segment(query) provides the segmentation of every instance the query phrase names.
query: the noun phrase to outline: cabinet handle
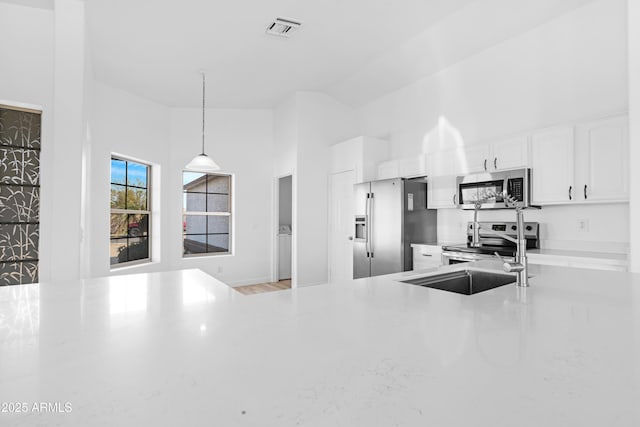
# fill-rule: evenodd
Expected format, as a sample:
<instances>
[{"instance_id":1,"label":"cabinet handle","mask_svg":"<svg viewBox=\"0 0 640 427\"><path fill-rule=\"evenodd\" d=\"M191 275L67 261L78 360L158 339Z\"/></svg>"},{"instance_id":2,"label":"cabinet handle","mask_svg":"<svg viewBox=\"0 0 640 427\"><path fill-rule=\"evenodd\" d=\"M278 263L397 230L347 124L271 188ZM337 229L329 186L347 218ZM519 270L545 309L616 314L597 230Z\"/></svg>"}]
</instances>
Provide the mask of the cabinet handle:
<instances>
[{"instance_id":1,"label":"cabinet handle","mask_svg":"<svg viewBox=\"0 0 640 427\"><path fill-rule=\"evenodd\" d=\"M570 186L569 188L568 197L569 195L569 200L572 200L572 186Z\"/></svg>"},{"instance_id":2,"label":"cabinet handle","mask_svg":"<svg viewBox=\"0 0 640 427\"><path fill-rule=\"evenodd\" d=\"M487 171L487 159L484 159L484 170Z\"/></svg>"},{"instance_id":3,"label":"cabinet handle","mask_svg":"<svg viewBox=\"0 0 640 427\"><path fill-rule=\"evenodd\" d=\"M456 194L454 194L452 200L454 205L456 205Z\"/></svg>"},{"instance_id":4,"label":"cabinet handle","mask_svg":"<svg viewBox=\"0 0 640 427\"><path fill-rule=\"evenodd\" d=\"M587 195L587 186L585 183L584 188L584 199L586 200L588 198Z\"/></svg>"},{"instance_id":5,"label":"cabinet handle","mask_svg":"<svg viewBox=\"0 0 640 427\"><path fill-rule=\"evenodd\" d=\"M497 169L497 157L495 157L494 160L494 169Z\"/></svg>"},{"instance_id":6,"label":"cabinet handle","mask_svg":"<svg viewBox=\"0 0 640 427\"><path fill-rule=\"evenodd\" d=\"M431 257L434 255L430 254L422 253L422 256Z\"/></svg>"}]
</instances>

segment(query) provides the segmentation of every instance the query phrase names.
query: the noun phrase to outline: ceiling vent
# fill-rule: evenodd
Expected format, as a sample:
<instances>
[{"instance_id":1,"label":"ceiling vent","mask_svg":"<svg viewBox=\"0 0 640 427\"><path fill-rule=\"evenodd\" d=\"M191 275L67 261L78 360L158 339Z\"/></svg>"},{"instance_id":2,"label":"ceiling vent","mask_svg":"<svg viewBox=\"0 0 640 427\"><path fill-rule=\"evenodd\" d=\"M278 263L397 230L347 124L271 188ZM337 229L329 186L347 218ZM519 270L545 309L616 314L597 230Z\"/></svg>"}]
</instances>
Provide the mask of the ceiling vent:
<instances>
[{"instance_id":1,"label":"ceiling vent","mask_svg":"<svg viewBox=\"0 0 640 427\"><path fill-rule=\"evenodd\" d=\"M268 26L266 30L266 34L282 37L290 37L297 32L301 25L301 23L287 19L278 18Z\"/></svg>"}]
</instances>

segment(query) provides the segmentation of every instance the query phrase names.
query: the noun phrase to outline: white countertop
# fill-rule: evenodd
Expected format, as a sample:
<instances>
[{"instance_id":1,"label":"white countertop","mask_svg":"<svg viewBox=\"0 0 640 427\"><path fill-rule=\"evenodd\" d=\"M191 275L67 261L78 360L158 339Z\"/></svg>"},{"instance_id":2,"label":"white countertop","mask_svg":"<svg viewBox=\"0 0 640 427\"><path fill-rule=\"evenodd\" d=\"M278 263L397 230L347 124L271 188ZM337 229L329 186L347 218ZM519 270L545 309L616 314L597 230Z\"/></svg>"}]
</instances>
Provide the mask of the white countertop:
<instances>
[{"instance_id":1,"label":"white countertop","mask_svg":"<svg viewBox=\"0 0 640 427\"><path fill-rule=\"evenodd\" d=\"M640 274L535 266L530 288L522 290L511 284L469 297L400 283L395 280L419 275L419 271L245 297L197 270L124 276L64 284L27 285L0 288L0 402L71 402L72 413L0 414L0 425L148 426L537 426L640 426ZM482 262L473 265L494 269L494 262Z\"/></svg>"}]
</instances>

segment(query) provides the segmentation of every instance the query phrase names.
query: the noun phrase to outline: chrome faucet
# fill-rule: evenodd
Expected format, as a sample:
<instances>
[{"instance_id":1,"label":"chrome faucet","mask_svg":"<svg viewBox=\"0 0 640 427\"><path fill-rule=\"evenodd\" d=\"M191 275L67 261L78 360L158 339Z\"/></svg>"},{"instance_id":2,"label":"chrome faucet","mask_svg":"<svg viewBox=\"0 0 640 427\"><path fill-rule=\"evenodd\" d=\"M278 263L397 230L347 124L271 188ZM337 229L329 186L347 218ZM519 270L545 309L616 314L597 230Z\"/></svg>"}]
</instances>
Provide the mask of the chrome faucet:
<instances>
[{"instance_id":1,"label":"chrome faucet","mask_svg":"<svg viewBox=\"0 0 640 427\"><path fill-rule=\"evenodd\" d=\"M483 229L486 233L494 235L509 241L515 243L517 247L515 261L511 262L505 260L496 252L494 253L496 257L500 259L503 264L504 271L509 273L516 272L516 285L520 287L529 287L528 276L528 260L526 252L527 242L525 236L525 231L523 213L523 206L504 191L503 197L508 204L512 205L516 212L517 231L517 235L515 239L508 235L490 229L482 228L480 224L477 220L477 213L485 199L474 202L475 208L473 226L473 234L471 246L476 247L480 246L479 238L480 234L480 229Z\"/></svg>"}]
</instances>

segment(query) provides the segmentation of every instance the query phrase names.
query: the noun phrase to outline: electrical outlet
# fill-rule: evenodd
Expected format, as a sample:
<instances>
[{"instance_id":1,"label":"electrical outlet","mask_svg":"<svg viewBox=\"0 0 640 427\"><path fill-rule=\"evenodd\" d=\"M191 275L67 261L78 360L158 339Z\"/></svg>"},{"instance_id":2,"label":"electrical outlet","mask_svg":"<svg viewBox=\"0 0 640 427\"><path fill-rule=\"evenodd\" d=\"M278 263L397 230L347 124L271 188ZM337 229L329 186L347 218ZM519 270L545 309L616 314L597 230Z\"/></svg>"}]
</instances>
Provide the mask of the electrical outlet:
<instances>
[{"instance_id":1,"label":"electrical outlet","mask_svg":"<svg viewBox=\"0 0 640 427\"><path fill-rule=\"evenodd\" d=\"M218 266L217 269L217 273L221 274L222 272L223 274L223 268L222 266Z\"/></svg>"},{"instance_id":2,"label":"electrical outlet","mask_svg":"<svg viewBox=\"0 0 640 427\"><path fill-rule=\"evenodd\" d=\"M578 231L583 232L588 232L589 230L589 220L587 219L578 219L577 222L577 227Z\"/></svg>"}]
</instances>

